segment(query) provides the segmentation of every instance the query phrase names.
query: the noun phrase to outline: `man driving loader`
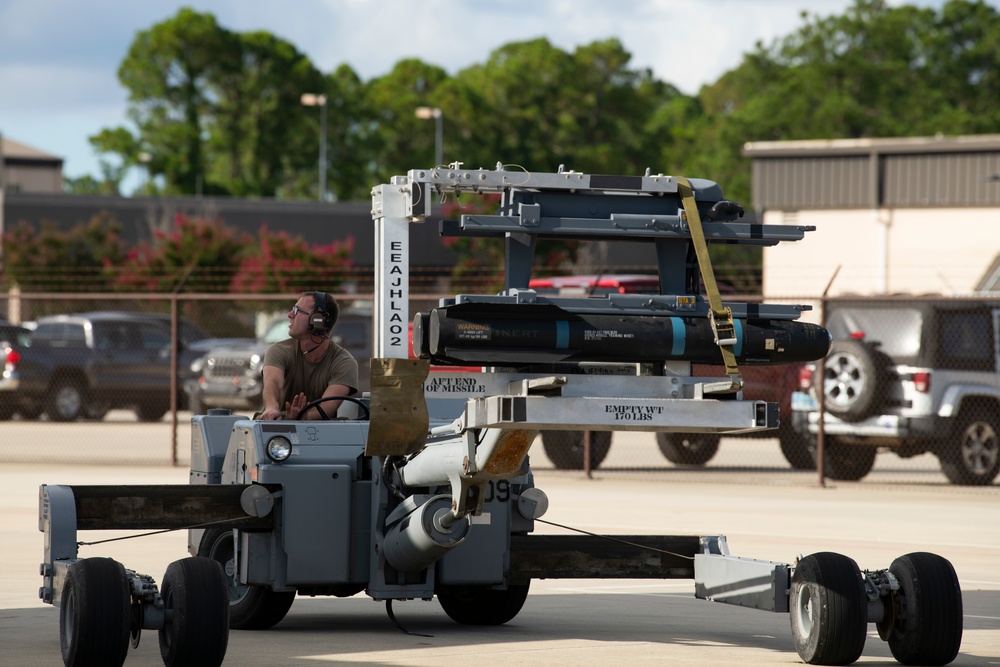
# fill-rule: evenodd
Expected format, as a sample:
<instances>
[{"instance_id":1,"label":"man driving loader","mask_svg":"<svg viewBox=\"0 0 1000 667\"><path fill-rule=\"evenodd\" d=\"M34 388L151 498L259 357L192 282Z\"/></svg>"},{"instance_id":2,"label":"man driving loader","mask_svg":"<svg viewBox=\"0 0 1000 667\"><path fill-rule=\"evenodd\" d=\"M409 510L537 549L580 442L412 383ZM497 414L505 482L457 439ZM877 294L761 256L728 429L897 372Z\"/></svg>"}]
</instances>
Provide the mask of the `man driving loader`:
<instances>
[{"instance_id":1,"label":"man driving loader","mask_svg":"<svg viewBox=\"0 0 1000 667\"><path fill-rule=\"evenodd\" d=\"M309 403L321 398L353 395L357 393L358 379L358 363L349 352L329 338L339 316L339 306L327 292L303 292L288 313L290 338L273 344L268 348L263 361L263 407L257 418L262 420L289 419L320 419L336 413L341 401L331 400L302 411Z\"/></svg>"}]
</instances>

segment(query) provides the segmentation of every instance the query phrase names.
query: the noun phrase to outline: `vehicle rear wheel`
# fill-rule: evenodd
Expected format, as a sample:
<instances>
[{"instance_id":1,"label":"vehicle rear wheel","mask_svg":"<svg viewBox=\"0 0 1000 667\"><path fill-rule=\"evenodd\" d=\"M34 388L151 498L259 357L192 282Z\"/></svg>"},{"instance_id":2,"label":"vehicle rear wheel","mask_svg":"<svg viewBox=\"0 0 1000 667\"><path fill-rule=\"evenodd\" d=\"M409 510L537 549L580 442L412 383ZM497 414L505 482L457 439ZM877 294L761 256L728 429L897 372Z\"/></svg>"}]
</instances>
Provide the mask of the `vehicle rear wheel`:
<instances>
[{"instance_id":1,"label":"vehicle rear wheel","mask_svg":"<svg viewBox=\"0 0 1000 667\"><path fill-rule=\"evenodd\" d=\"M89 558L78 561L69 568L62 591L59 616L61 653L66 667L82 667L92 665L122 666L126 658L129 644L131 595L130 585L124 567L110 558Z\"/></svg>"},{"instance_id":2,"label":"vehicle rear wheel","mask_svg":"<svg viewBox=\"0 0 1000 667\"><path fill-rule=\"evenodd\" d=\"M229 624L232 629L260 630L272 627L284 618L294 601L295 592L276 592L259 585L242 585L235 580L235 547L233 530L217 529L206 530L199 545L198 555L218 562L224 570L229 604Z\"/></svg>"},{"instance_id":3,"label":"vehicle rear wheel","mask_svg":"<svg viewBox=\"0 0 1000 667\"><path fill-rule=\"evenodd\" d=\"M853 340L836 340L831 343L830 351L824 362L824 374L822 382L826 410L842 420L852 422L860 421L875 413L885 397L887 365L886 357L868 344Z\"/></svg>"},{"instance_id":4,"label":"vehicle rear wheel","mask_svg":"<svg viewBox=\"0 0 1000 667\"><path fill-rule=\"evenodd\" d=\"M806 470L815 469L815 454L811 451L815 446L813 438L802 435L790 425L782 425L778 430L779 447L783 455L792 468L796 470Z\"/></svg>"},{"instance_id":5,"label":"vehicle rear wheel","mask_svg":"<svg viewBox=\"0 0 1000 667\"><path fill-rule=\"evenodd\" d=\"M76 380L57 380L50 389L48 407L46 411L52 421L67 422L75 421L84 413L86 402L85 390L80 382Z\"/></svg>"},{"instance_id":6,"label":"vehicle rear wheel","mask_svg":"<svg viewBox=\"0 0 1000 667\"><path fill-rule=\"evenodd\" d=\"M541 431L543 450L558 470L582 470L584 466L584 431ZM597 469L606 457L610 449L612 435L611 431L590 431L591 450L590 455L590 469Z\"/></svg>"},{"instance_id":7,"label":"vehicle rear wheel","mask_svg":"<svg viewBox=\"0 0 1000 667\"><path fill-rule=\"evenodd\" d=\"M955 436L947 440L939 446L938 455L942 470L951 483L963 485L990 485L1000 471L1000 416L982 408L962 412L960 416Z\"/></svg>"},{"instance_id":8,"label":"vehicle rear wheel","mask_svg":"<svg viewBox=\"0 0 1000 667\"><path fill-rule=\"evenodd\" d=\"M501 625L513 619L519 612L525 603L531 582L523 584L510 584L503 590L472 586L459 589L439 591L437 595L439 602L446 613L455 622L466 625Z\"/></svg>"},{"instance_id":9,"label":"vehicle rear wheel","mask_svg":"<svg viewBox=\"0 0 1000 667\"><path fill-rule=\"evenodd\" d=\"M887 637L891 652L898 662L907 665L944 665L954 661L960 648L963 631L963 609L960 585L956 572L949 561L935 554L919 552L905 555L895 559L889 569L899 583L900 608Z\"/></svg>"},{"instance_id":10,"label":"vehicle rear wheel","mask_svg":"<svg viewBox=\"0 0 1000 667\"><path fill-rule=\"evenodd\" d=\"M162 583L161 592L165 615L165 625L158 633L161 656L166 667L216 667L222 664L227 650L229 627L229 612L225 576L219 563L206 558L193 557L175 561L168 566Z\"/></svg>"},{"instance_id":11,"label":"vehicle rear wheel","mask_svg":"<svg viewBox=\"0 0 1000 667\"><path fill-rule=\"evenodd\" d=\"M656 440L660 451L667 460L677 465L696 466L702 466L706 464L717 454L720 442L720 436L716 434L702 433L695 433L685 434L656 432Z\"/></svg>"},{"instance_id":12,"label":"vehicle rear wheel","mask_svg":"<svg viewBox=\"0 0 1000 667\"><path fill-rule=\"evenodd\" d=\"M824 444L824 475L830 479L844 481L857 481L865 477L873 468L877 452L877 447L869 445L851 445L831 436L826 436Z\"/></svg>"},{"instance_id":13,"label":"vehicle rear wheel","mask_svg":"<svg viewBox=\"0 0 1000 667\"><path fill-rule=\"evenodd\" d=\"M846 665L857 660L862 653L867 635L867 598L860 570L853 559L836 553L822 552L803 557L796 567L793 575L789 601L792 633L796 651L803 661L810 664L831 665Z\"/></svg>"}]
</instances>

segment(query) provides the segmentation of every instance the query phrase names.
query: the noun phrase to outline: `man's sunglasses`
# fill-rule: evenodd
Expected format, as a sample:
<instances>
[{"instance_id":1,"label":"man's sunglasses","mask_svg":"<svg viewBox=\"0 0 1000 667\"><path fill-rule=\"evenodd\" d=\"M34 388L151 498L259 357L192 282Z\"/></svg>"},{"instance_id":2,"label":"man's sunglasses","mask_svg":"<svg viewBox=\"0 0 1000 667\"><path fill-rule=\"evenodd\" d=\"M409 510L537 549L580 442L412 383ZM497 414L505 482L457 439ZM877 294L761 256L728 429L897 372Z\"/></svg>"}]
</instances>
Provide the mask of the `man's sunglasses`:
<instances>
[{"instance_id":1,"label":"man's sunglasses","mask_svg":"<svg viewBox=\"0 0 1000 667\"><path fill-rule=\"evenodd\" d=\"M311 312L305 310L300 308L297 306L293 306L291 310L291 312L295 318L299 313L303 313L307 315L311 315Z\"/></svg>"}]
</instances>

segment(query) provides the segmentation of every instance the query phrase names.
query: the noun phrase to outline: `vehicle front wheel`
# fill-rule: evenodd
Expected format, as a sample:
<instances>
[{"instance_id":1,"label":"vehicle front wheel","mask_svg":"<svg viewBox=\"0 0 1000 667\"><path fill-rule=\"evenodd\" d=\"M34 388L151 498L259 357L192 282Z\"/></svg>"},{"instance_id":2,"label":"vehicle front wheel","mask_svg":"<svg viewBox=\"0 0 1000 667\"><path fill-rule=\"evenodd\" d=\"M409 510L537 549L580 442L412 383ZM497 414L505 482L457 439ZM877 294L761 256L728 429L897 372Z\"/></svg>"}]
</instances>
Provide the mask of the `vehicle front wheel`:
<instances>
[{"instance_id":1,"label":"vehicle front wheel","mask_svg":"<svg viewBox=\"0 0 1000 667\"><path fill-rule=\"evenodd\" d=\"M169 406L165 406L157 403L141 403L135 407L135 411L138 418L144 422L156 422L162 420L169 410Z\"/></svg>"},{"instance_id":2,"label":"vehicle front wheel","mask_svg":"<svg viewBox=\"0 0 1000 667\"><path fill-rule=\"evenodd\" d=\"M225 571L230 613L229 624L232 629L260 630L272 627L284 618L294 601L295 592L276 592L259 585L242 585L235 580L236 556L233 530L217 529L206 530L199 545L198 556L206 557L219 563Z\"/></svg>"},{"instance_id":3,"label":"vehicle front wheel","mask_svg":"<svg viewBox=\"0 0 1000 667\"><path fill-rule=\"evenodd\" d=\"M468 625L501 625L513 619L519 612L525 603L531 582L523 584L509 584L507 588L502 590L471 586L452 590L442 590L437 593L438 600L447 615L457 623Z\"/></svg>"},{"instance_id":4,"label":"vehicle front wheel","mask_svg":"<svg viewBox=\"0 0 1000 667\"><path fill-rule=\"evenodd\" d=\"M584 466L584 431L541 431L543 449L556 468L562 470L582 470ZM590 469L597 469L606 457L610 449L612 433L608 431L590 431Z\"/></svg>"},{"instance_id":5,"label":"vehicle front wheel","mask_svg":"<svg viewBox=\"0 0 1000 667\"><path fill-rule=\"evenodd\" d=\"M982 408L961 413L955 437L950 438L939 446L938 455L942 470L951 483L963 485L990 485L1000 471L1000 415Z\"/></svg>"},{"instance_id":6,"label":"vehicle front wheel","mask_svg":"<svg viewBox=\"0 0 1000 667\"><path fill-rule=\"evenodd\" d=\"M720 442L720 436L716 434L704 433L670 433L656 432L656 439L661 454L669 461L677 465L694 466L704 466L717 454Z\"/></svg>"}]
</instances>

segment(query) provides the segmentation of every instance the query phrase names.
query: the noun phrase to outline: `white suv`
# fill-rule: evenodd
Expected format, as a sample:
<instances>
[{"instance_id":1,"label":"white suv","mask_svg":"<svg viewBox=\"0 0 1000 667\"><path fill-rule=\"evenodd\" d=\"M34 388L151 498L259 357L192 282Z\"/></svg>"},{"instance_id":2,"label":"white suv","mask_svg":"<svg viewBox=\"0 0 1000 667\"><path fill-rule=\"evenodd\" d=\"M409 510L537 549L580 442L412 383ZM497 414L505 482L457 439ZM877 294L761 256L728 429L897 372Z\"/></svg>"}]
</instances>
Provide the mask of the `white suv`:
<instances>
[{"instance_id":1,"label":"white suv","mask_svg":"<svg viewBox=\"0 0 1000 667\"><path fill-rule=\"evenodd\" d=\"M824 465L832 479L861 479L871 470L878 448L888 448L905 458L931 452L937 456L948 480L954 484L981 485L991 484L1000 470L1000 303L992 301L928 299L832 301L827 304L826 326L834 339L825 361L822 382L824 405ZM802 434L817 434L819 421L815 390L819 383L814 374L813 391L793 396L793 423Z\"/></svg>"}]
</instances>

